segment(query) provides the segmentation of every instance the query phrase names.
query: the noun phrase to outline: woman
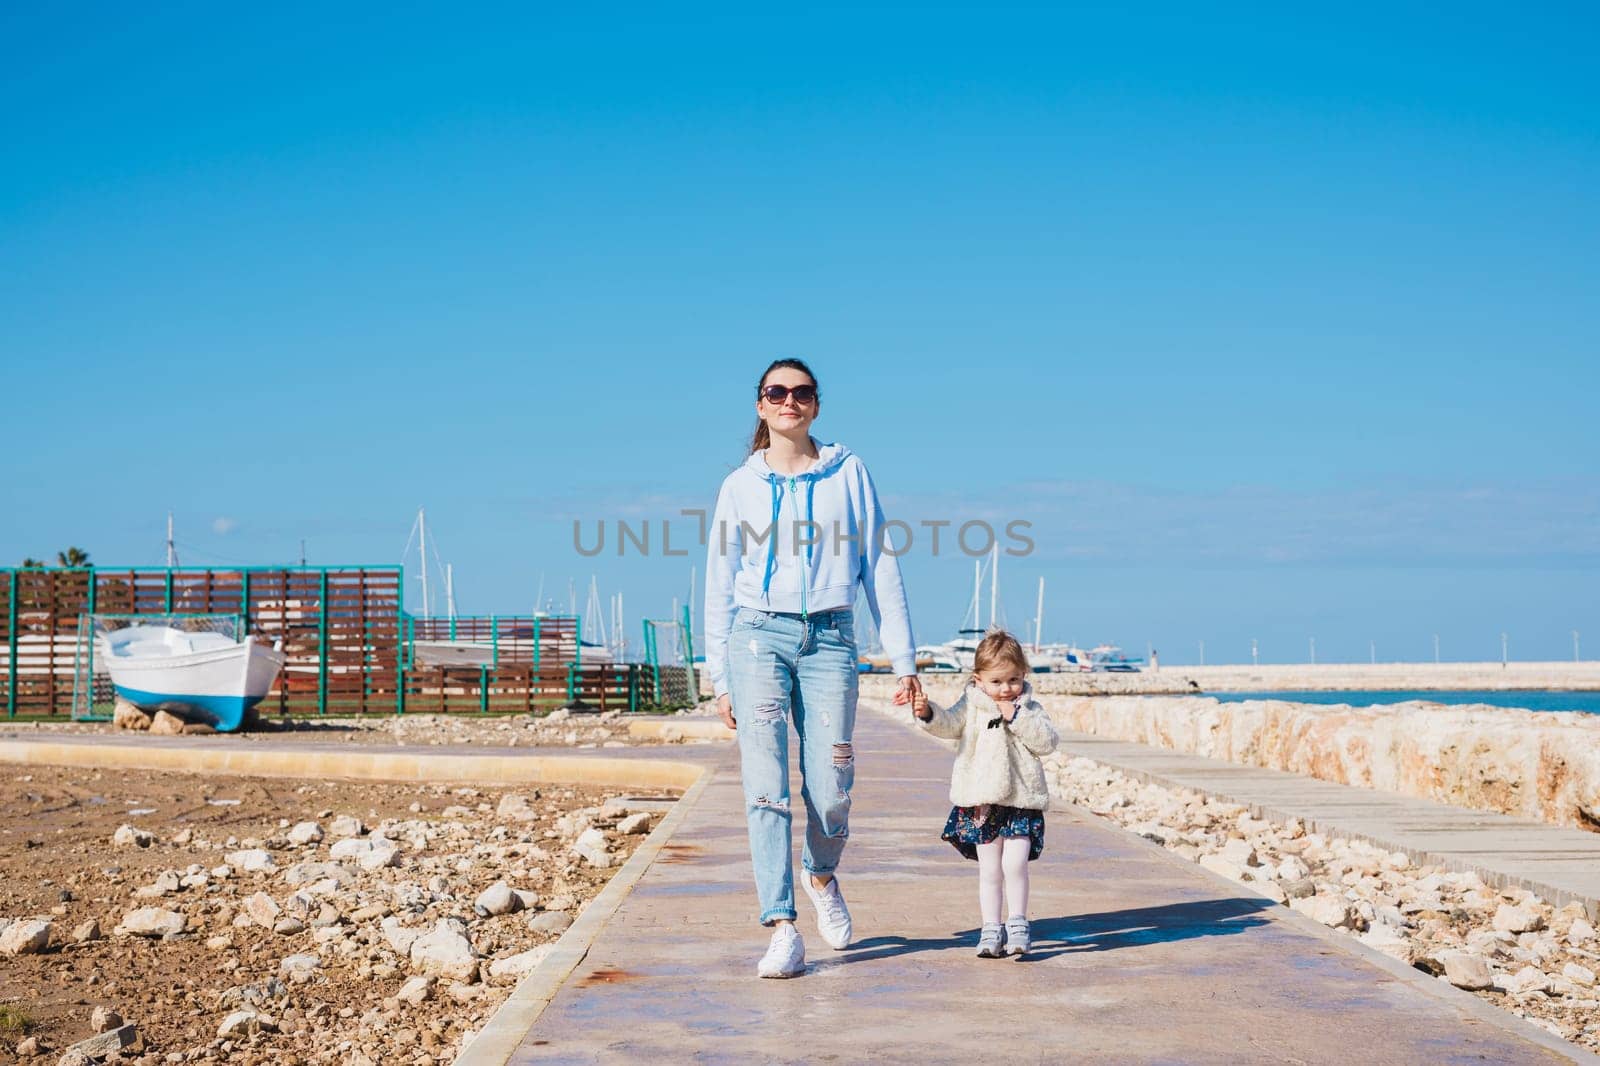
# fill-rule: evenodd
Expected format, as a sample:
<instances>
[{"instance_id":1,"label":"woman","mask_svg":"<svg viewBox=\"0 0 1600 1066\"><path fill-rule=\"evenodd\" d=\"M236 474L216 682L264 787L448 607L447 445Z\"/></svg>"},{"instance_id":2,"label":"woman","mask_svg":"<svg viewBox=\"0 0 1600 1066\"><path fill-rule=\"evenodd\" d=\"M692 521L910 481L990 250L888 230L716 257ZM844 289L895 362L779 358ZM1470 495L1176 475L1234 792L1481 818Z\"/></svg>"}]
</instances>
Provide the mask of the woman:
<instances>
[{"instance_id":1,"label":"woman","mask_svg":"<svg viewBox=\"0 0 1600 1066\"><path fill-rule=\"evenodd\" d=\"M802 885L816 907L819 933L836 950L849 945L852 922L835 872L846 841L854 766L853 733L858 688L853 606L858 586L864 594L900 682L901 700L920 692L907 602L892 544L883 539L884 515L864 463L841 444L819 444L808 432L821 407L817 378L800 359L773 362L757 383L757 425L746 461L723 480L709 534L705 614L707 665L723 721L737 732L761 924L775 928L757 975L776 979L804 972L804 946L795 924L787 735L791 721L799 746L807 820Z\"/></svg>"}]
</instances>

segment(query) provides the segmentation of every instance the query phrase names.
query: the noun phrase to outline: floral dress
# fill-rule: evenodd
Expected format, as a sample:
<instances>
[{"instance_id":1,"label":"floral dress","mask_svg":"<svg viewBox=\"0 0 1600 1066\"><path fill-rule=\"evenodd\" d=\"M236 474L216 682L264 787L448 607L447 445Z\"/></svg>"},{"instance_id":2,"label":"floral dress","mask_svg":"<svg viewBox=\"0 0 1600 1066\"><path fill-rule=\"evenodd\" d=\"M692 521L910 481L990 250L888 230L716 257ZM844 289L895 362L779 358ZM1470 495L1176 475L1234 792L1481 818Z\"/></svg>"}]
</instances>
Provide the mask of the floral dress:
<instances>
[{"instance_id":1,"label":"floral dress","mask_svg":"<svg viewBox=\"0 0 1600 1066\"><path fill-rule=\"evenodd\" d=\"M1030 839L1029 861L1036 860L1042 853L1044 841L1044 815L1042 810L1018 808L999 804L988 804L973 807L956 806L952 808L941 837L952 844L966 859L977 861L976 847L1002 837L1026 837Z\"/></svg>"}]
</instances>

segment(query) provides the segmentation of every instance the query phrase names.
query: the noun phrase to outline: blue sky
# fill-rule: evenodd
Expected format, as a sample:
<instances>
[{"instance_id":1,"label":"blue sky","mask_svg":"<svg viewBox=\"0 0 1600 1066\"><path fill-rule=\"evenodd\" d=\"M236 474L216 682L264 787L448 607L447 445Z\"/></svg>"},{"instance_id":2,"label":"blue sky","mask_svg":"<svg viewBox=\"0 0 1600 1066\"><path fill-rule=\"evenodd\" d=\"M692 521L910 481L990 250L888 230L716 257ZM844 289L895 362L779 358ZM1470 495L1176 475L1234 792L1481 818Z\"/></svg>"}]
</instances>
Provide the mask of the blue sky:
<instances>
[{"instance_id":1,"label":"blue sky","mask_svg":"<svg viewBox=\"0 0 1600 1066\"><path fill-rule=\"evenodd\" d=\"M1586 7L1361 7L1315 16L1270 9L844 8L783 17L730 8L684 10L281 6L248 13L174 4L152 13L108 5L92 12L0 11L0 354L10 446L0 492L0 560L82 544L103 564L158 564L170 506L187 563L292 561L303 536L312 563L396 562L417 506L426 505L465 612L526 612L540 583L562 601L569 581L625 593L630 620L686 594L692 558L578 556L571 521L664 520L709 502L750 428L754 378L777 355L811 359L826 394L817 432L864 455L893 512L910 517L1016 516L1035 523L1037 554L1001 564L1006 620L1031 617L1035 581L1048 580L1045 638L1157 646L1168 661L1245 659L1253 636L1266 660L1337 659L1410 658L1492 658L1507 630L1516 658L1570 657L1573 628L1600 650L1600 358L1600 78L1585 52L1598 20ZM944 638L970 596L971 561L912 552L905 560L919 637Z\"/></svg>"}]
</instances>

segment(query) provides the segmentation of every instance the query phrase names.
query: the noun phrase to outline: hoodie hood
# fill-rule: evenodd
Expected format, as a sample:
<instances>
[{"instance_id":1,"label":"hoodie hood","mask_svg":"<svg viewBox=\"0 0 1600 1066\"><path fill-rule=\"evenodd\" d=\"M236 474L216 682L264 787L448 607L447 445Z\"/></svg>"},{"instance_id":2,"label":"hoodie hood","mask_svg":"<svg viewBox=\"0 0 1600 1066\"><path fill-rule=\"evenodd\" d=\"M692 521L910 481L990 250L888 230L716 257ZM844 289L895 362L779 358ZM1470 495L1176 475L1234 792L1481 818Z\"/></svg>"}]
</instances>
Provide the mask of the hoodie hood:
<instances>
[{"instance_id":1,"label":"hoodie hood","mask_svg":"<svg viewBox=\"0 0 1600 1066\"><path fill-rule=\"evenodd\" d=\"M821 443L812 436L811 441L818 451L818 458L811 467L801 474L792 475L796 478L824 478L835 472L852 453L848 447L839 443ZM780 474L772 470L767 462L765 449L753 452L742 465L765 481L774 478L785 480L791 475Z\"/></svg>"}]
</instances>

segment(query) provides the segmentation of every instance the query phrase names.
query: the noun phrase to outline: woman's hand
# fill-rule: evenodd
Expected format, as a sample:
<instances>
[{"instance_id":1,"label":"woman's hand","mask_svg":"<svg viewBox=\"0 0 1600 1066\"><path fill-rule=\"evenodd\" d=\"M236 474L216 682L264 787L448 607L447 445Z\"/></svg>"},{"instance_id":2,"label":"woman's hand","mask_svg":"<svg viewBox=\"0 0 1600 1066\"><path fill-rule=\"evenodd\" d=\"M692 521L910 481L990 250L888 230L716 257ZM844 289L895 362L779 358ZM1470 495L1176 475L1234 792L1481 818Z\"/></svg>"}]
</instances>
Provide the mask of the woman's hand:
<instances>
[{"instance_id":1,"label":"woman's hand","mask_svg":"<svg viewBox=\"0 0 1600 1066\"><path fill-rule=\"evenodd\" d=\"M736 730L736 721L733 714L731 704L731 696L725 693L716 699L716 710L724 725L731 730Z\"/></svg>"},{"instance_id":2,"label":"woman's hand","mask_svg":"<svg viewBox=\"0 0 1600 1066\"><path fill-rule=\"evenodd\" d=\"M915 696L923 692L919 679L916 674L900 676L898 687L892 699L894 705L903 706L912 701Z\"/></svg>"}]
</instances>

